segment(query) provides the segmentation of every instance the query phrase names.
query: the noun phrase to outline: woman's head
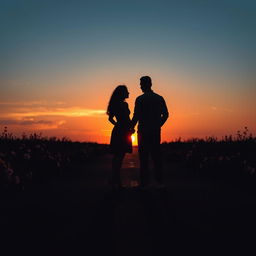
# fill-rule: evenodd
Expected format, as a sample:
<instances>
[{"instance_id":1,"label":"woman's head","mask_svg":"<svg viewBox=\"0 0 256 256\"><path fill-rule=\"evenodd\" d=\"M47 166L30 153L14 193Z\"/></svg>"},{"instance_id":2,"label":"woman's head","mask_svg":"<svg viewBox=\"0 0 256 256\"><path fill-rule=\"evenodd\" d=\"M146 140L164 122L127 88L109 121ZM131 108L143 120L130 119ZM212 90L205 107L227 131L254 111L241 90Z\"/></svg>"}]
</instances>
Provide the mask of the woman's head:
<instances>
[{"instance_id":1,"label":"woman's head","mask_svg":"<svg viewBox=\"0 0 256 256\"><path fill-rule=\"evenodd\" d=\"M115 111L116 107L118 107L118 103L120 103L124 101L125 99L129 97L129 93L127 87L124 85L118 85L113 92L110 99L107 110L107 114L109 115Z\"/></svg>"},{"instance_id":2,"label":"woman's head","mask_svg":"<svg viewBox=\"0 0 256 256\"><path fill-rule=\"evenodd\" d=\"M114 98L120 101L124 101L125 99L129 97L129 93L127 87L124 85L118 85L113 92L111 98Z\"/></svg>"}]
</instances>

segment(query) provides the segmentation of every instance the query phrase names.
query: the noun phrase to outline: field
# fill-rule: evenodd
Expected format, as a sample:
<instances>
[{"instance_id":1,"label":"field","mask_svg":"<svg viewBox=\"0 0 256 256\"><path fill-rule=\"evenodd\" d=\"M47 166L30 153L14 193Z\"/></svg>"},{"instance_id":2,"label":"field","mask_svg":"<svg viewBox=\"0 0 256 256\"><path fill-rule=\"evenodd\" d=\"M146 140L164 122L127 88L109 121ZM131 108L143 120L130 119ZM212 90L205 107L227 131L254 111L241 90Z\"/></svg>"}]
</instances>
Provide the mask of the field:
<instances>
[{"instance_id":1,"label":"field","mask_svg":"<svg viewBox=\"0 0 256 256\"><path fill-rule=\"evenodd\" d=\"M16 138L5 131L0 138L0 159L1 219L3 223L1 230L2 241L10 255L18 253L30 253L34 255L60 255L65 254L80 255L186 255L195 253L205 255L230 254L236 252L245 255L254 251L256 204L255 198L256 192L256 138L249 134L247 128L242 132L238 132L235 137L228 136L219 141L215 138L193 139L186 141L177 140L173 142L162 144L166 190L158 190L154 188L144 191L138 189L139 165L137 149L131 154L127 154L122 167L122 181L125 188L119 192L112 191L108 183L111 170L111 157L108 146L95 143L82 143L69 141L68 139L46 138L36 134Z\"/></svg>"},{"instance_id":2,"label":"field","mask_svg":"<svg viewBox=\"0 0 256 256\"><path fill-rule=\"evenodd\" d=\"M68 175L74 175L79 170L79 166L83 165L108 152L108 146L95 143L88 143L72 142L66 138L59 139L55 137L47 138L48 137L43 137L39 134L31 134L28 136L25 135L21 138L16 138L5 130L0 138L0 188L3 193L15 193L15 191L22 191L37 184L44 183L54 178L61 177Z\"/></svg>"}]
</instances>

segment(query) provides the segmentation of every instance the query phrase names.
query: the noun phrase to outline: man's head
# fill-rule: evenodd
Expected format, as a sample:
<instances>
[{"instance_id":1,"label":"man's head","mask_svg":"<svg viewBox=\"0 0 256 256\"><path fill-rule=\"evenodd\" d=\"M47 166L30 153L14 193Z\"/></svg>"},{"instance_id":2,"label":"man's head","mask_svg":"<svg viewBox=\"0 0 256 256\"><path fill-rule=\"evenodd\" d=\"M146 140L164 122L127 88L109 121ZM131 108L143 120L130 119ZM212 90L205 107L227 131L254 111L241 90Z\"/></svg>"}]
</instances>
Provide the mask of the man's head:
<instances>
[{"instance_id":1,"label":"man's head","mask_svg":"<svg viewBox=\"0 0 256 256\"><path fill-rule=\"evenodd\" d=\"M149 91L151 90L152 82L150 77L148 76L144 76L140 78L140 82L141 90L144 92Z\"/></svg>"}]
</instances>

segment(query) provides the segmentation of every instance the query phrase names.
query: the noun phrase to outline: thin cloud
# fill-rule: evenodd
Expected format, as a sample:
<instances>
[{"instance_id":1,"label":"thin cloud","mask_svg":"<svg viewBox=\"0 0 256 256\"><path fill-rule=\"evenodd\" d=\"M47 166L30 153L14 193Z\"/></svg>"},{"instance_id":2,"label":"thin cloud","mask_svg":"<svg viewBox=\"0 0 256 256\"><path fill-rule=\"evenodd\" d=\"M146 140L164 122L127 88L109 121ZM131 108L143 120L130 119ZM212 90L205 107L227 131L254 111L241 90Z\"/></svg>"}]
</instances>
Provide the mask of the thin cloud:
<instances>
[{"instance_id":1,"label":"thin cloud","mask_svg":"<svg viewBox=\"0 0 256 256\"><path fill-rule=\"evenodd\" d=\"M24 120L26 121L22 121L21 120L20 125L31 125L44 124L49 125L53 124L53 122L48 120L32 120L34 121L30 120L32 121L28 120Z\"/></svg>"},{"instance_id":2,"label":"thin cloud","mask_svg":"<svg viewBox=\"0 0 256 256\"><path fill-rule=\"evenodd\" d=\"M43 124L49 125L54 124L54 122L49 120L18 120L8 119L6 120L0 120L0 125L26 125L24 126L28 125L32 125Z\"/></svg>"},{"instance_id":3,"label":"thin cloud","mask_svg":"<svg viewBox=\"0 0 256 256\"><path fill-rule=\"evenodd\" d=\"M9 119L2 119L4 120L0 120L0 125L6 126L11 125L19 125L20 123L20 121L19 120Z\"/></svg>"},{"instance_id":4,"label":"thin cloud","mask_svg":"<svg viewBox=\"0 0 256 256\"><path fill-rule=\"evenodd\" d=\"M61 105L65 105L66 103L62 101L55 101L51 102L43 100L39 100L37 101L3 101L1 102L0 100L0 107L1 105L4 106L16 107L23 106L21 107L27 106L31 106L35 107L46 106L46 105L51 106Z\"/></svg>"},{"instance_id":5,"label":"thin cloud","mask_svg":"<svg viewBox=\"0 0 256 256\"><path fill-rule=\"evenodd\" d=\"M93 109L73 108L64 108L66 109L46 110L48 109L37 111L31 111L33 110L28 111L14 112L10 113L6 113L5 116L15 118L26 117L35 116L33 117L46 116L54 116L73 117L84 117L97 116L101 116L107 112L104 110Z\"/></svg>"},{"instance_id":6,"label":"thin cloud","mask_svg":"<svg viewBox=\"0 0 256 256\"><path fill-rule=\"evenodd\" d=\"M53 121L51 120L41 120L25 119L21 120L9 119L0 119L0 125L3 126L15 126L26 127L26 129L30 129L27 127L38 130L51 130L58 129L60 128L65 129L64 125L66 124L66 120Z\"/></svg>"},{"instance_id":7,"label":"thin cloud","mask_svg":"<svg viewBox=\"0 0 256 256\"><path fill-rule=\"evenodd\" d=\"M106 110L99 109L95 109L83 108L75 106L66 106L66 103L61 101L52 102L42 101L32 101L26 102L20 101L18 102L0 102L1 109L0 112L0 117L3 118L10 119L8 118L18 119L30 117L51 116L75 117L89 117L93 116L98 117L103 116L106 112Z\"/></svg>"}]
</instances>

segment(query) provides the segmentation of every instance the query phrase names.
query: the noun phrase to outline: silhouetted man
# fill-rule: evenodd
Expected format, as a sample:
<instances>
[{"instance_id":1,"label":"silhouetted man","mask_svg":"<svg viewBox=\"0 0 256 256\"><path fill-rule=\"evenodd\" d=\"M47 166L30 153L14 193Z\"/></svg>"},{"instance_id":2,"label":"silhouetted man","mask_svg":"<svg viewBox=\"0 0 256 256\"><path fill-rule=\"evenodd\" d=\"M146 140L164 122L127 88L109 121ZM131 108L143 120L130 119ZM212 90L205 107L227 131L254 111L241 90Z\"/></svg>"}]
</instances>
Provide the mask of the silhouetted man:
<instances>
[{"instance_id":1,"label":"silhouetted man","mask_svg":"<svg viewBox=\"0 0 256 256\"><path fill-rule=\"evenodd\" d=\"M151 88L152 84L150 76L144 76L140 78L140 84L143 95L137 97L135 103L134 114L132 120L133 127L138 123L138 145L140 161L140 172L141 186L144 187L148 185L149 179L148 167L149 161L149 157L151 156L154 166L154 172L156 181L161 185L163 185L163 171L162 164L160 143L161 139L161 128L166 121L169 115L167 107L165 101L163 97L153 92Z\"/></svg>"}]
</instances>

